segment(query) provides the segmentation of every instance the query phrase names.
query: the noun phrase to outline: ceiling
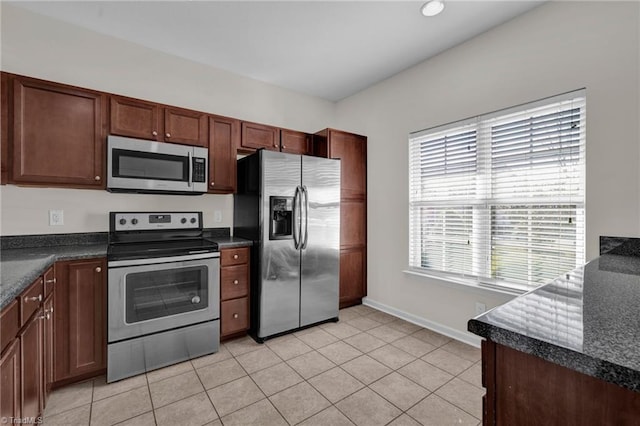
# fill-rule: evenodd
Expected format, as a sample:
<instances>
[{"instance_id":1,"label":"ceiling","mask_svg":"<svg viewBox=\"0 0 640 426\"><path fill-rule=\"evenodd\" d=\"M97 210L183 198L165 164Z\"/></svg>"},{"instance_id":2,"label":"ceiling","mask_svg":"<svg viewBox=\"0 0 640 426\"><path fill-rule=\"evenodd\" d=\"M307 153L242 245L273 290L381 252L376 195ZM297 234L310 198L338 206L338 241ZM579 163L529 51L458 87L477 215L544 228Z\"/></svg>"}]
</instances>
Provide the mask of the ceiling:
<instances>
[{"instance_id":1,"label":"ceiling","mask_svg":"<svg viewBox=\"0 0 640 426\"><path fill-rule=\"evenodd\" d=\"M445 0L445 10L437 17L427 18L420 14L421 1L111 1L82 1L15 2L16 6L180 57L303 93L333 101L340 100L477 35L539 5L543 1L467 1Z\"/></svg>"}]
</instances>

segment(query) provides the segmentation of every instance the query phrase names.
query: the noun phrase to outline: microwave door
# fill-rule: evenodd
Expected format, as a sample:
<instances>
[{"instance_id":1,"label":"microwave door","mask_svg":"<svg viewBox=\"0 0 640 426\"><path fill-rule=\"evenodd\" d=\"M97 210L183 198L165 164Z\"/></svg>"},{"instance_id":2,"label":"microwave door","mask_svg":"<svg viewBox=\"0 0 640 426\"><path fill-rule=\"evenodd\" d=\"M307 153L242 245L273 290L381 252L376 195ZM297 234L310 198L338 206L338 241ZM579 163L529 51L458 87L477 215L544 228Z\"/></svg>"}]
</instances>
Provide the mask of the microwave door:
<instances>
[{"instance_id":1,"label":"microwave door","mask_svg":"<svg viewBox=\"0 0 640 426\"><path fill-rule=\"evenodd\" d=\"M114 136L109 136L108 143L108 189L112 191L191 193L197 192L192 183L194 177L193 160L193 147L139 140ZM203 189L198 192L206 192L206 181ZM204 160L206 166L206 156Z\"/></svg>"}]
</instances>

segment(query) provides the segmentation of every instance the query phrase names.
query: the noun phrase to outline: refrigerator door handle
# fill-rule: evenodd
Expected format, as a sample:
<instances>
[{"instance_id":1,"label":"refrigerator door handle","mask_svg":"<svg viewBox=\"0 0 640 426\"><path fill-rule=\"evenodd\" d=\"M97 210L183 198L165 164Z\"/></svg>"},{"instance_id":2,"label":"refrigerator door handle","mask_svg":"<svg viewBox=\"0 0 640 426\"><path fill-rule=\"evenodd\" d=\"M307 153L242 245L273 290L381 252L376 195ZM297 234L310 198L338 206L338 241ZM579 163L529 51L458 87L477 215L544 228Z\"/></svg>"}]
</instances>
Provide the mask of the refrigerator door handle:
<instances>
[{"instance_id":1,"label":"refrigerator door handle","mask_svg":"<svg viewBox=\"0 0 640 426\"><path fill-rule=\"evenodd\" d=\"M301 228L299 223L300 219L300 209L299 205L301 196L300 197L301 190L300 186L297 186L295 191L293 203L293 225L292 230L294 242L294 246L296 250L300 248L300 228Z\"/></svg>"},{"instance_id":2,"label":"refrigerator door handle","mask_svg":"<svg viewBox=\"0 0 640 426\"><path fill-rule=\"evenodd\" d=\"M303 185L302 188L302 192L304 196L304 237L301 244L302 249L306 249L307 245L308 237L308 219L309 205L308 192L307 187Z\"/></svg>"}]
</instances>

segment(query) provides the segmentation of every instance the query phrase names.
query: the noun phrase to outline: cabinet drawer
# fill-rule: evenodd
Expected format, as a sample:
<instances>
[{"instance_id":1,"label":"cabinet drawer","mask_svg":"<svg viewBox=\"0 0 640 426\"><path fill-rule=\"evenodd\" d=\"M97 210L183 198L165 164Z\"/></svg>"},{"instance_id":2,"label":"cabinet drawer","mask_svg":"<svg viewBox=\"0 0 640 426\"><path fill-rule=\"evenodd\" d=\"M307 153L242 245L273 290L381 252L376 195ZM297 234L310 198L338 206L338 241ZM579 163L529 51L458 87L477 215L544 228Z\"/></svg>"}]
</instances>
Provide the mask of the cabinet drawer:
<instances>
[{"instance_id":1,"label":"cabinet drawer","mask_svg":"<svg viewBox=\"0 0 640 426\"><path fill-rule=\"evenodd\" d=\"M4 308L0 314L0 353L4 350L7 345L15 338L20 327L19 318L19 305L17 300L13 300L9 305Z\"/></svg>"},{"instance_id":2,"label":"cabinet drawer","mask_svg":"<svg viewBox=\"0 0 640 426\"><path fill-rule=\"evenodd\" d=\"M249 248L245 247L240 248L230 249L225 249L221 251L221 266L230 266L248 263L249 259Z\"/></svg>"},{"instance_id":3,"label":"cabinet drawer","mask_svg":"<svg viewBox=\"0 0 640 426\"><path fill-rule=\"evenodd\" d=\"M44 298L43 295L43 277L41 276L26 290L20 295L20 315L21 319L20 323L22 327L31 316L40 306Z\"/></svg>"},{"instance_id":4,"label":"cabinet drawer","mask_svg":"<svg viewBox=\"0 0 640 426\"><path fill-rule=\"evenodd\" d=\"M246 330L249 326L248 297L247 297L221 302L221 335L227 335Z\"/></svg>"},{"instance_id":5,"label":"cabinet drawer","mask_svg":"<svg viewBox=\"0 0 640 426\"><path fill-rule=\"evenodd\" d=\"M247 264L242 265L232 266L221 268L221 300L226 300L246 296L248 295L248 277L249 269Z\"/></svg>"},{"instance_id":6,"label":"cabinet drawer","mask_svg":"<svg viewBox=\"0 0 640 426\"><path fill-rule=\"evenodd\" d=\"M55 275L54 268L52 265L44 274L44 296L45 300L52 292L56 281Z\"/></svg>"}]
</instances>

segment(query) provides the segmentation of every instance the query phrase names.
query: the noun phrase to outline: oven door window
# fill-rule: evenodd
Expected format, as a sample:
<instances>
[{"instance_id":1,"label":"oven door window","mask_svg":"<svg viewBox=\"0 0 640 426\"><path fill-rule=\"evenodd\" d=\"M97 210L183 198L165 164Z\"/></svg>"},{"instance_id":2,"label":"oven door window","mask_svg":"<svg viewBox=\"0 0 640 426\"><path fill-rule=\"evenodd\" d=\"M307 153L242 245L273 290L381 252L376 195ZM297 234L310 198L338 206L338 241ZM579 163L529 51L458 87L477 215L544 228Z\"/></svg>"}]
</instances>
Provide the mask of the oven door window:
<instances>
[{"instance_id":1,"label":"oven door window","mask_svg":"<svg viewBox=\"0 0 640 426\"><path fill-rule=\"evenodd\" d=\"M201 266L126 274L125 281L125 322L129 324L205 309L208 305L207 266Z\"/></svg>"},{"instance_id":2,"label":"oven door window","mask_svg":"<svg viewBox=\"0 0 640 426\"><path fill-rule=\"evenodd\" d=\"M113 177L129 178L136 179L149 179L187 182L189 178L189 165L187 156L181 156L164 154L117 149L113 149L112 165Z\"/></svg>"}]
</instances>

